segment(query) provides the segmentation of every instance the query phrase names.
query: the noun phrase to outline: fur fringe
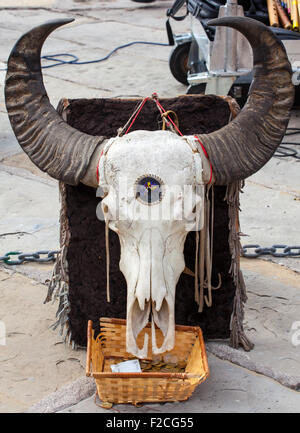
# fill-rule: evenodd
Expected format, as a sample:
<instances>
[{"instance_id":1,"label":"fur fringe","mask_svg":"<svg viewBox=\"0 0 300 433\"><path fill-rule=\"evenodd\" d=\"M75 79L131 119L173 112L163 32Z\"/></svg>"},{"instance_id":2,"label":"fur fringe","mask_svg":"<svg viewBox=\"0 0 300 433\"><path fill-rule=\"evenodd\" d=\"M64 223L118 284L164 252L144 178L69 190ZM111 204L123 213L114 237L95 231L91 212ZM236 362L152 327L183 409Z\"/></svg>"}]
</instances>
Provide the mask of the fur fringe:
<instances>
[{"instance_id":1,"label":"fur fringe","mask_svg":"<svg viewBox=\"0 0 300 433\"><path fill-rule=\"evenodd\" d=\"M56 315L56 321L50 326L54 330L60 327L59 333L62 337L63 342L67 343L68 345L72 345L72 348L76 349L76 344L72 339L72 335L69 323L70 304L69 299L69 278L68 273L67 252L69 244L70 232L68 223L66 199L66 186L63 182L59 182L59 188L61 205L60 218L60 245L61 249L56 261L48 288L47 296L44 303L58 301L59 305Z\"/></svg>"},{"instance_id":2,"label":"fur fringe","mask_svg":"<svg viewBox=\"0 0 300 433\"><path fill-rule=\"evenodd\" d=\"M246 336L243 329L244 309L244 304L247 300L246 289L243 276L240 267L240 259L241 251L240 236L239 213L240 209L239 194L244 186L244 182L235 182L228 185L227 188L225 199L228 205L229 219L229 246L232 258L230 270L236 289L230 327L231 332L230 337L230 344L233 348L237 348L241 345L245 351L250 351L255 346Z\"/></svg>"}]
</instances>

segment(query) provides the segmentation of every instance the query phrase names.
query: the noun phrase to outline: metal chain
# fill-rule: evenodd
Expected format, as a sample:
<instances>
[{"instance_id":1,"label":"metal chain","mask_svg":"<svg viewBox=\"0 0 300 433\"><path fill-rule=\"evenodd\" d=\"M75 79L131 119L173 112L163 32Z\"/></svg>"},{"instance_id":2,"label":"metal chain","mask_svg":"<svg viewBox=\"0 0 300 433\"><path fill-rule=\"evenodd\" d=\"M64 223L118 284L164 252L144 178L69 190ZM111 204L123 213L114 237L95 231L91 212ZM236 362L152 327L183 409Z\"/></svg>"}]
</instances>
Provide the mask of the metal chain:
<instances>
[{"instance_id":1,"label":"metal chain","mask_svg":"<svg viewBox=\"0 0 300 433\"><path fill-rule=\"evenodd\" d=\"M255 258L259 257L263 255L271 255L274 257L288 257L286 256L293 257L300 256L300 246L290 246L278 244L273 245L270 247L262 247L256 244L250 244L242 246L242 256L248 258ZM249 249L254 249L254 252L248 252Z\"/></svg>"},{"instance_id":2,"label":"metal chain","mask_svg":"<svg viewBox=\"0 0 300 433\"><path fill-rule=\"evenodd\" d=\"M8 265L17 265L21 264L25 262L33 262L44 263L57 260L56 259L56 255L60 252L58 251L48 251L42 250L44 251L39 251L31 253L23 253L19 251L12 251L5 254L4 256L0 256L0 263L3 262ZM18 260L13 260L10 256L18 256ZM46 255L46 257L41 257L41 255Z\"/></svg>"},{"instance_id":3,"label":"metal chain","mask_svg":"<svg viewBox=\"0 0 300 433\"><path fill-rule=\"evenodd\" d=\"M271 255L274 257L295 257L300 256L300 246L290 246L278 244L275 244L270 247L262 247L257 244L250 244L242 246L241 256L248 258L255 258L259 257L263 255ZM0 257L0 263L2 262L8 265L19 265L25 262L31 262L46 263L51 261L55 262L57 254L61 251L55 250L51 251L47 250L42 250L44 251L40 251L29 253L23 253L19 251L11 251ZM13 259L9 256L19 256L16 260ZM41 257L41 255L45 255L47 257ZM249 252L249 250L254 250L253 252Z\"/></svg>"}]
</instances>

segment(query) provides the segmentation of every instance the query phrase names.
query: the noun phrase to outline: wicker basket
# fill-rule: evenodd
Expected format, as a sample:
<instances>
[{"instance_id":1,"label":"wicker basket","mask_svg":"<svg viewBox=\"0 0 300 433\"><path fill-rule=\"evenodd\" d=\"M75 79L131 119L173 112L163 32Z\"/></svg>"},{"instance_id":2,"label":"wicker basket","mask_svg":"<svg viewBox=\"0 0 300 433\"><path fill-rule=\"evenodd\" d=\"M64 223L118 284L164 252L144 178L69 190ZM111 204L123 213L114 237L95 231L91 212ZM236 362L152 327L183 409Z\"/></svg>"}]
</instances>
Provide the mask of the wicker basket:
<instances>
[{"instance_id":1,"label":"wicker basket","mask_svg":"<svg viewBox=\"0 0 300 433\"><path fill-rule=\"evenodd\" d=\"M91 321L88 322L88 339L87 352L86 375L94 377L99 397L103 402L118 403L131 403L180 401L187 400L198 385L208 377L209 371L203 337L200 327L175 326L175 346L173 350L160 355L162 361L166 354L174 356L180 362L187 362L184 373L153 372L131 373L111 373L110 365L126 360L136 358L130 354L126 352L126 320L109 318L100 318L100 333L95 340ZM140 347L144 339L144 333L148 332L151 342L151 327L150 323L138 336L137 342ZM158 346L163 342L160 330L156 329ZM152 359L151 343L149 344L148 359ZM159 356L155 355L156 361Z\"/></svg>"}]
</instances>

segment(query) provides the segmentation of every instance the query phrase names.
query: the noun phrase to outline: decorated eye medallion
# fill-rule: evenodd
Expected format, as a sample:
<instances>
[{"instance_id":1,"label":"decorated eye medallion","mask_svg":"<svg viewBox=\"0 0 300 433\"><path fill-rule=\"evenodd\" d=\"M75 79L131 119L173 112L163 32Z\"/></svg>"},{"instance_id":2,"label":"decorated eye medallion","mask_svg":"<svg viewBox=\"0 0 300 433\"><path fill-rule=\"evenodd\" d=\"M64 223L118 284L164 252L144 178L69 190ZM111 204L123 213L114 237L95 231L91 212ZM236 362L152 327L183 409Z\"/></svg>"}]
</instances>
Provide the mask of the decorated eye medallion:
<instances>
[{"instance_id":1,"label":"decorated eye medallion","mask_svg":"<svg viewBox=\"0 0 300 433\"><path fill-rule=\"evenodd\" d=\"M153 204L157 203L162 199L163 191L163 183L161 179L156 176L150 175L144 176L138 178L135 184L135 197L141 202L145 204Z\"/></svg>"}]
</instances>

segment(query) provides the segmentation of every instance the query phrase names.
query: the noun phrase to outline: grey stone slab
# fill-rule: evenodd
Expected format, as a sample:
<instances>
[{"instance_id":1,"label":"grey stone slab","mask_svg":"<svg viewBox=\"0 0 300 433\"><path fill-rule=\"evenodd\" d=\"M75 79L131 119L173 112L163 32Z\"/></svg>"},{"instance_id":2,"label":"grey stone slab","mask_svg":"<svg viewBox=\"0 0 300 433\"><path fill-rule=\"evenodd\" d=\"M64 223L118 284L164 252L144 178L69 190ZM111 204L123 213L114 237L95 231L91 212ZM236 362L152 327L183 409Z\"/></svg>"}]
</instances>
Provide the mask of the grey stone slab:
<instances>
[{"instance_id":1,"label":"grey stone slab","mask_svg":"<svg viewBox=\"0 0 300 433\"><path fill-rule=\"evenodd\" d=\"M0 161L7 157L12 155L21 151L21 148L15 137L11 128L7 113L5 112L6 108L1 108L5 105L1 103L0 120Z\"/></svg>"},{"instance_id":2,"label":"grey stone slab","mask_svg":"<svg viewBox=\"0 0 300 433\"><path fill-rule=\"evenodd\" d=\"M252 182L250 178L245 185L244 192L240 198L241 208L240 219L242 232L248 236L242 238L242 244L258 244L262 246L270 246L274 244L279 244L294 245L300 243L299 232L299 228L297 222L300 212L300 201L295 199L294 195L279 190L276 186L270 187ZM292 175L296 182L298 182L298 174L296 170ZM290 165L285 168L292 174L292 161ZM267 170L263 168L265 174L260 176L266 176Z\"/></svg>"},{"instance_id":3,"label":"grey stone slab","mask_svg":"<svg viewBox=\"0 0 300 433\"><path fill-rule=\"evenodd\" d=\"M86 16L102 21L109 20L118 23L126 23L136 27L146 27L150 29L157 29L165 31L166 11L172 4L172 2L161 2L157 1L150 6L145 4L144 5L132 2L125 2L119 3L123 10L116 8L104 9L106 8L94 8L86 11ZM172 20L172 28L175 34L187 32L191 30L190 16L185 19L186 20L180 21ZM182 16L185 12L185 8L181 8Z\"/></svg>"},{"instance_id":4,"label":"grey stone slab","mask_svg":"<svg viewBox=\"0 0 300 433\"><path fill-rule=\"evenodd\" d=\"M4 93L4 83L6 72L0 70L0 162L5 158L21 151L20 145L18 143L13 133L7 113L5 104ZM0 62L0 69L6 69L6 65L4 62Z\"/></svg>"},{"instance_id":5,"label":"grey stone slab","mask_svg":"<svg viewBox=\"0 0 300 433\"><path fill-rule=\"evenodd\" d=\"M54 5L56 1L54 0L42 0L44 1L38 0L0 0L0 7L3 8L8 7L12 8L25 7L49 7Z\"/></svg>"},{"instance_id":6,"label":"grey stone slab","mask_svg":"<svg viewBox=\"0 0 300 433\"><path fill-rule=\"evenodd\" d=\"M149 4L137 3L130 0L106 0L102 1L92 0L65 0L63 3L56 0L56 3L54 7L55 10L63 10L67 9L78 12L88 13L89 11L106 10L126 10L130 11L137 10L150 12L156 9L160 9L163 10L170 7L174 2L167 0L156 0L155 4Z\"/></svg>"},{"instance_id":7,"label":"grey stone slab","mask_svg":"<svg viewBox=\"0 0 300 433\"><path fill-rule=\"evenodd\" d=\"M295 199L300 198L300 178L299 174L300 166L300 160L290 157L286 157L282 158L272 157L270 161L260 170L246 180L246 185L251 184L261 186L263 192L266 189L281 191L282 193L291 194ZM296 147L291 145L290 147L296 150L300 151L300 146L297 150ZM300 140L300 134L298 138Z\"/></svg>"},{"instance_id":8,"label":"grey stone slab","mask_svg":"<svg viewBox=\"0 0 300 433\"><path fill-rule=\"evenodd\" d=\"M208 358L210 369L210 377L203 383L198 386L192 395L187 401L161 404L157 403L148 403L139 408L134 407L133 405L125 404L114 405L112 409L104 409L98 406L94 402L94 395L80 402L62 410L61 411L59 402L52 406L46 402L35 407L35 412L42 412L46 409L49 411L55 411L71 413L114 413L117 417L117 413L205 413L230 413L234 412L261 413L265 412L270 413L282 412L289 413L299 413L300 407L300 395L298 392L285 388L272 380L244 369L226 361L222 361L209 353ZM32 408L28 411L33 411Z\"/></svg>"},{"instance_id":9,"label":"grey stone slab","mask_svg":"<svg viewBox=\"0 0 300 433\"><path fill-rule=\"evenodd\" d=\"M76 84L80 84L82 88L81 95L85 85L95 90L94 97L111 96L122 96L126 97L133 96L150 96L153 92L157 92L160 97L175 96L186 93L185 86L177 82L171 74L167 61L155 60L134 53L142 48L134 46L129 48L127 52L123 50L115 54L107 61L90 65L69 66L65 65L45 71L45 76L54 77L63 81L71 80ZM96 59L103 56L103 51L95 50L89 59ZM82 52L73 51L75 55L79 55L81 59L86 59L86 52L84 57L81 56ZM166 51L166 58L168 55L169 47L158 47ZM135 60L134 67L132 63L132 56ZM66 90L64 96L69 97ZM51 95L49 91L50 99Z\"/></svg>"},{"instance_id":10,"label":"grey stone slab","mask_svg":"<svg viewBox=\"0 0 300 433\"><path fill-rule=\"evenodd\" d=\"M298 377L298 386L300 386L300 345L294 345L292 337L294 333L292 329L293 324L300 320L300 275L296 274L289 279L288 273L285 274L283 269L272 275L263 275L259 272L252 271L243 269L248 298L245 309L245 329L248 336L255 345L254 349L248 353L249 359L257 363L262 364L279 373L284 373L288 375Z\"/></svg>"},{"instance_id":11,"label":"grey stone slab","mask_svg":"<svg viewBox=\"0 0 300 433\"><path fill-rule=\"evenodd\" d=\"M298 273L300 273L300 257L287 257L281 258L273 257L272 255L269 255L265 256L261 256L259 260L263 260L278 264L278 265L286 267ZM297 238L297 245L295 246L299 246L300 242Z\"/></svg>"},{"instance_id":12,"label":"grey stone slab","mask_svg":"<svg viewBox=\"0 0 300 433\"><path fill-rule=\"evenodd\" d=\"M54 19L59 17L61 13L57 11L44 10L38 9L33 10L31 9L2 9L0 17L0 24L3 34L7 30L15 31L21 33L29 30L30 28L40 24L48 20Z\"/></svg>"},{"instance_id":13,"label":"grey stone slab","mask_svg":"<svg viewBox=\"0 0 300 433\"><path fill-rule=\"evenodd\" d=\"M220 343L215 343L209 342L206 347L209 352L215 355L219 358L230 362L234 364L242 367L252 372L257 373L269 378L273 379L280 384L292 390L299 392L300 388L300 376L294 376L290 374L277 370L267 364L262 363L254 361L251 358L247 353L231 348L228 344Z\"/></svg>"},{"instance_id":14,"label":"grey stone slab","mask_svg":"<svg viewBox=\"0 0 300 433\"><path fill-rule=\"evenodd\" d=\"M63 387L58 391L48 396L43 399L38 403L30 407L26 412L31 413L51 413L61 411L67 407L72 406L85 399L95 392L96 388L94 382L89 378L83 377L70 384Z\"/></svg>"},{"instance_id":15,"label":"grey stone slab","mask_svg":"<svg viewBox=\"0 0 300 433\"><path fill-rule=\"evenodd\" d=\"M157 30L150 29L146 27L135 27L125 23L117 23L117 31L112 31L112 26L116 26L116 23L112 21L107 21L98 23L93 21L87 23L85 22L81 23L79 19L70 25L60 29L55 38L62 40L73 41L77 41L91 48L103 48L110 50L120 45L136 40L153 40L159 42L166 42L165 32L164 28Z\"/></svg>"},{"instance_id":16,"label":"grey stone slab","mask_svg":"<svg viewBox=\"0 0 300 433\"><path fill-rule=\"evenodd\" d=\"M13 47L19 38L26 32L37 25L41 24L53 18L53 14L45 16L39 16L37 20L35 20L35 24L30 23L30 20L27 20L26 23L15 25L15 29L9 29L2 26L1 36L0 55L0 60L6 63L10 53ZM60 32L59 28L56 32L56 37L53 35L47 39L43 47L42 51L42 55L54 54L67 52L71 52L77 48L82 45L77 43L66 39L58 39L58 33ZM56 18L60 16L55 15Z\"/></svg>"},{"instance_id":17,"label":"grey stone slab","mask_svg":"<svg viewBox=\"0 0 300 433\"><path fill-rule=\"evenodd\" d=\"M111 58L104 62L86 65L76 66L66 65L48 69L44 69L45 83L51 100L52 94L47 86L51 78L61 81L61 87L57 81L53 86L55 93L60 93L59 87L63 88L65 93L60 96L73 97L98 97L111 95L116 96L142 96L156 91L163 96L167 96L185 93L185 87L176 81L171 74L168 64L168 59L171 48L169 47L146 45L135 45L123 49L114 54ZM118 45L137 40L143 40L157 42L165 42L165 28L155 31L149 28L134 28L128 24L118 24L118 32L111 33L110 29L115 24L111 21L102 23L87 22L83 17L76 22L56 31L46 40L42 54L69 53L77 55L82 62L101 58ZM40 15L29 25L27 21L22 31L6 30L13 33L9 36L10 41L16 41L20 34L42 21L42 16ZM79 86L80 92L76 93L71 88L72 84ZM10 48L6 47L3 62L7 58ZM2 82L4 82L5 73L3 73ZM133 57L135 60L133 68L132 61ZM48 61L42 64L49 65ZM102 93L96 93L98 89ZM87 91L83 92L86 86ZM55 103L59 100L58 96Z\"/></svg>"},{"instance_id":18,"label":"grey stone slab","mask_svg":"<svg viewBox=\"0 0 300 433\"><path fill-rule=\"evenodd\" d=\"M12 29L14 30L8 29L3 29L2 27L1 34L0 54L0 58L1 62L6 62L8 58L9 54L15 43L17 41L21 34L17 29ZM2 66L1 64L1 68L2 70Z\"/></svg>"},{"instance_id":19,"label":"grey stone slab","mask_svg":"<svg viewBox=\"0 0 300 433\"><path fill-rule=\"evenodd\" d=\"M60 68L67 68L68 70L64 77L60 76L52 75L55 68L45 70L43 76L45 85L51 104L56 108L58 103L61 98L93 98L112 97L112 91L105 88L105 84L100 80L95 80L89 83L89 80L82 76L81 81L79 71L76 66L63 66Z\"/></svg>"},{"instance_id":20,"label":"grey stone slab","mask_svg":"<svg viewBox=\"0 0 300 433\"><path fill-rule=\"evenodd\" d=\"M53 271L53 262L43 263L24 262L22 265L8 265L1 263L0 265L0 269L10 274L15 272L23 275L31 279L35 282L47 285L48 287L48 281L50 281ZM46 256L41 256L44 257Z\"/></svg>"},{"instance_id":21,"label":"grey stone slab","mask_svg":"<svg viewBox=\"0 0 300 433\"><path fill-rule=\"evenodd\" d=\"M0 171L0 180L1 184L0 197L0 248L1 254L13 250L27 252L35 251L45 249L51 249L56 250L59 246L59 207L58 188L54 183L48 184L38 181Z\"/></svg>"},{"instance_id":22,"label":"grey stone slab","mask_svg":"<svg viewBox=\"0 0 300 433\"><path fill-rule=\"evenodd\" d=\"M240 213L241 229L246 236L241 238L242 245L251 244L257 244L268 248L274 244L278 244L294 246L300 246L299 228L296 222L299 217L300 211L300 178L299 174L300 160L290 157L279 158L273 156L268 163L256 173L247 179L245 184L244 193L240 195L242 212ZM300 273L300 257L275 257L268 255L261 258L285 266ZM289 124L289 127L299 127L299 110L293 110ZM284 137L283 142L290 141L296 143L300 143L300 134ZM300 145L286 145L300 153ZM284 252L281 248L278 252Z\"/></svg>"}]
</instances>

